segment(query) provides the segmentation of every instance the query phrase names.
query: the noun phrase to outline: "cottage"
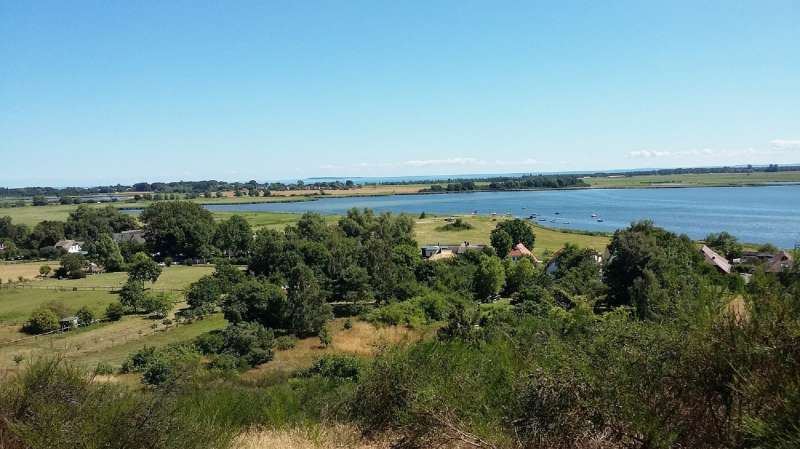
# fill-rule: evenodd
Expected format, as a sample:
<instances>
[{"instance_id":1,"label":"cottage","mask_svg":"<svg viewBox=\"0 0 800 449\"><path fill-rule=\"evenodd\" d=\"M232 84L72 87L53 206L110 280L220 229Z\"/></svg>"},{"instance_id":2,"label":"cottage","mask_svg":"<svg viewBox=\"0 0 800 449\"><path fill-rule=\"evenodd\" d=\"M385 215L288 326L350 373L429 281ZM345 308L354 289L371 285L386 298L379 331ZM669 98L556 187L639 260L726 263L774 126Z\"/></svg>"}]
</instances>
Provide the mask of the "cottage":
<instances>
[{"instance_id":1,"label":"cottage","mask_svg":"<svg viewBox=\"0 0 800 449\"><path fill-rule=\"evenodd\" d=\"M117 244L124 243L128 243L145 244L145 235L143 230L128 230L117 233L112 233L112 238Z\"/></svg>"},{"instance_id":2,"label":"cottage","mask_svg":"<svg viewBox=\"0 0 800 449\"><path fill-rule=\"evenodd\" d=\"M510 252L508 253L507 257L514 261L517 261L524 257L530 258L535 264L539 264L540 262L528 248L522 243L517 243L519 244L514 245Z\"/></svg>"},{"instance_id":3,"label":"cottage","mask_svg":"<svg viewBox=\"0 0 800 449\"><path fill-rule=\"evenodd\" d=\"M729 261L724 257L715 252L715 251L706 245L703 245L700 250L701 253L704 257L705 261L719 270L721 273L730 274L731 270L731 265Z\"/></svg>"},{"instance_id":4,"label":"cottage","mask_svg":"<svg viewBox=\"0 0 800 449\"><path fill-rule=\"evenodd\" d=\"M789 253L785 251L781 251L768 260L764 268L766 272L774 273L778 273L792 269L794 262L793 256Z\"/></svg>"},{"instance_id":5,"label":"cottage","mask_svg":"<svg viewBox=\"0 0 800 449\"><path fill-rule=\"evenodd\" d=\"M82 253L82 247L84 243L79 241L73 240L60 240L54 245L57 249L61 249L70 254L77 254Z\"/></svg>"},{"instance_id":6,"label":"cottage","mask_svg":"<svg viewBox=\"0 0 800 449\"><path fill-rule=\"evenodd\" d=\"M486 247L483 245L472 244L466 241L459 244L442 245L437 243L436 245L426 245L421 248L421 254L424 259L433 260L437 260L445 258L448 258L463 254L471 250L480 250Z\"/></svg>"}]
</instances>

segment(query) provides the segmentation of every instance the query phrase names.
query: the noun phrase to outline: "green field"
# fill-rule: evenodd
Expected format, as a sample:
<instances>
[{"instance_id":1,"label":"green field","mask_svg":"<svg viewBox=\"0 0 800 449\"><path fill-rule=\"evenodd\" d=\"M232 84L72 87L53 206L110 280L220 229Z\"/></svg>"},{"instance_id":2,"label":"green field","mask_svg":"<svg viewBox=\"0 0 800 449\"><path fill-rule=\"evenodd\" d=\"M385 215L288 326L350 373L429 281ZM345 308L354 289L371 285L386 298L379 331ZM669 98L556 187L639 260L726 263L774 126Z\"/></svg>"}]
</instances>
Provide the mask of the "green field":
<instances>
[{"instance_id":1,"label":"green field","mask_svg":"<svg viewBox=\"0 0 800 449\"><path fill-rule=\"evenodd\" d=\"M473 226L473 229L458 231L444 231L437 229L447 223L443 218L438 217L417 220L415 227L417 240L420 245L433 244L456 244L466 241L475 244L489 244L489 234L503 218L493 218L477 216L463 216L464 220ZM582 247L586 247L601 251L606 247L609 241L609 237L602 235L587 235L543 227L533 224L536 240L533 250L534 254L540 257L558 250L567 243L572 243Z\"/></svg>"},{"instance_id":2,"label":"green field","mask_svg":"<svg viewBox=\"0 0 800 449\"><path fill-rule=\"evenodd\" d=\"M761 185L772 183L800 183L800 170L790 172L762 172L747 174L726 173L712 174L653 175L631 176L620 176L583 179L593 187L614 188L655 187L692 187L715 186L738 186Z\"/></svg>"},{"instance_id":3,"label":"green field","mask_svg":"<svg viewBox=\"0 0 800 449\"><path fill-rule=\"evenodd\" d=\"M174 265L170 267L162 267L162 273L157 282L147 286L156 289L182 289L194 282L203 276L213 272L213 266L180 266ZM92 275L82 279L68 280L49 279L33 284L35 286L54 286L69 289L73 287L120 287L127 281L127 273L123 272L117 272L115 273L107 273Z\"/></svg>"},{"instance_id":4,"label":"green field","mask_svg":"<svg viewBox=\"0 0 800 449\"><path fill-rule=\"evenodd\" d=\"M0 323L6 323L11 322L20 323L28 319L33 311L43 305L53 302L63 303L69 311L74 312L86 305L97 315L101 315L107 305L117 299L117 295L107 291L59 291L29 288L2 288L0 292Z\"/></svg>"}]
</instances>

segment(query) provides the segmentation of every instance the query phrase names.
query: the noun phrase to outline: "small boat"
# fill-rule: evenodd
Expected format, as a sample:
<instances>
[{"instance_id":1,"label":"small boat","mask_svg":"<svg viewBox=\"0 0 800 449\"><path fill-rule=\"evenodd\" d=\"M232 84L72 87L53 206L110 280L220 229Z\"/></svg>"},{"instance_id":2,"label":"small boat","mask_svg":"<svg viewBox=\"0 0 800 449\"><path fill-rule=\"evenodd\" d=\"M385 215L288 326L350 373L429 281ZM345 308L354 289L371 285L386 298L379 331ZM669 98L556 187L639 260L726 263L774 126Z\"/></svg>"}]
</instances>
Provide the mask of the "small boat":
<instances>
[{"instance_id":1,"label":"small boat","mask_svg":"<svg viewBox=\"0 0 800 449\"><path fill-rule=\"evenodd\" d=\"M605 221L601 218L598 218L597 221L598 222L602 222Z\"/></svg>"},{"instance_id":2,"label":"small boat","mask_svg":"<svg viewBox=\"0 0 800 449\"><path fill-rule=\"evenodd\" d=\"M557 215L560 215L560 212L556 212L553 214Z\"/></svg>"},{"instance_id":3,"label":"small boat","mask_svg":"<svg viewBox=\"0 0 800 449\"><path fill-rule=\"evenodd\" d=\"M593 218L595 218L599 216L595 213L592 213L591 216Z\"/></svg>"},{"instance_id":4,"label":"small boat","mask_svg":"<svg viewBox=\"0 0 800 449\"><path fill-rule=\"evenodd\" d=\"M564 221L563 224L570 224L570 222L568 221Z\"/></svg>"},{"instance_id":5,"label":"small boat","mask_svg":"<svg viewBox=\"0 0 800 449\"><path fill-rule=\"evenodd\" d=\"M540 220L538 221L546 222L547 220L546 218L542 217L538 219Z\"/></svg>"}]
</instances>

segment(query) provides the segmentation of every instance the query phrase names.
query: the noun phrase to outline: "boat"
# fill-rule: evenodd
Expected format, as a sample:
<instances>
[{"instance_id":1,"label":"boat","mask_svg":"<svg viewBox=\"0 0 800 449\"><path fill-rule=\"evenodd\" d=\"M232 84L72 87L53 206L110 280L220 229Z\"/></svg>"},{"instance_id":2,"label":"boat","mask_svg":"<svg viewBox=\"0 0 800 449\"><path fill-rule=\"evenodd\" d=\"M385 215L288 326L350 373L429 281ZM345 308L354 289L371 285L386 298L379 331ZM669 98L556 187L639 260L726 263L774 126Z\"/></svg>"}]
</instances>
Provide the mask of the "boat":
<instances>
[{"instance_id":1,"label":"boat","mask_svg":"<svg viewBox=\"0 0 800 449\"><path fill-rule=\"evenodd\" d=\"M600 222L602 222L605 221L601 218L599 218L595 221Z\"/></svg>"},{"instance_id":2,"label":"boat","mask_svg":"<svg viewBox=\"0 0 800 449\"><path fill-rule=\"evenodd\" d=\"M560 212L556 212L553 214L557 215L560 215Z\"/></svg>"},{"instance_id":3,"label":"boat","mask_svg":"<svg viewBox=\"0 0 800 449\"><path fill-rule=\"evenodd\" d=\"M598 216L596 213L592 213L591 216L593 218L597 218Z\"/></svg>"}]
</instances>

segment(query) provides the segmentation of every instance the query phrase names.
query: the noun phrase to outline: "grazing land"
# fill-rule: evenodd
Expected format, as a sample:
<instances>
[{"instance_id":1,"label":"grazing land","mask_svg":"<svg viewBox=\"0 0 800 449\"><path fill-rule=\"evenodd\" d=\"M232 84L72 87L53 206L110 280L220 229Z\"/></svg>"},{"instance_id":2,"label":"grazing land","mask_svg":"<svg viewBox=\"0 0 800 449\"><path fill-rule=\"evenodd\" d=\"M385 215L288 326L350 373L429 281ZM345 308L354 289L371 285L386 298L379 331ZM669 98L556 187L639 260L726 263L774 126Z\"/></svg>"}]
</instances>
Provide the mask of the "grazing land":
<instances>
[{"instance_id":1,"label":"grazing land","mask_svg":"<svg viewBox=\"0 0 800 449\"><path fill-rule=\"evenodd\" d=\"M800 171L787 171L785 172L758 172L749 174L743 173L718 173L696 174L657 175L622 176L604 177L595 177L583 178L585 182L596 188L617 188L700 187L725 186L745 186L762 185L774 183L800 183Z\"/></svg>"},{"instance_id":2,"label":"grazing land","mask_svg":"<svg viewBox=\"0 0 800 449\"><path fill-rule=\"evenodd\" d=\"M46 265L50 266L53 272L61 265L58 261L38 261L36 262L10 263L0 263L0 282L18 281L20 277L27 280L32 280L39 279L39 270L41 266Z\"/></svg>"},{"instance_id":3,"label":"grazing land","mask_svg":"<svg viewBox=\"0 0 800 449\"><path fill-rule=\"evenodd\" d=\"M417 241L421 245L441 243L446 244L455 244L466 241L475 244L490 244L489 234L503 218L494 218L479 216L463 216L464 221L472 225L473 229L454 231L445 231L438 229L446 223L445 218L439 217L428 218L417 220L415 227ZM582 247L590 248L601 251L608 245L610 238L604 235L589 235L577 232L563 231L532 224L536 237L535 244L532 250L537 257L542 257L559 249L567 243L572 243Z\"/></svg>"},{"instance_id":4,"label":"grazing land","mask_svg":"<svg viewBox=\"0 0 800 449\"><path fill-rule=\"evenodd\" d=\"M204 265L198 266L188 266L174 265L169 267L162 267L162 272L156 283L147 286L155 289L172 290L179 290L183 289L203 276L213 272L213 267ZM57 287L65 289L70 289L74 287L82 288L95 287L121 287L127 279L127 273L123 272L90 275L83 279L67 280L48 279L35 285L38 286Z\"/></svg>"}]
</instances>

